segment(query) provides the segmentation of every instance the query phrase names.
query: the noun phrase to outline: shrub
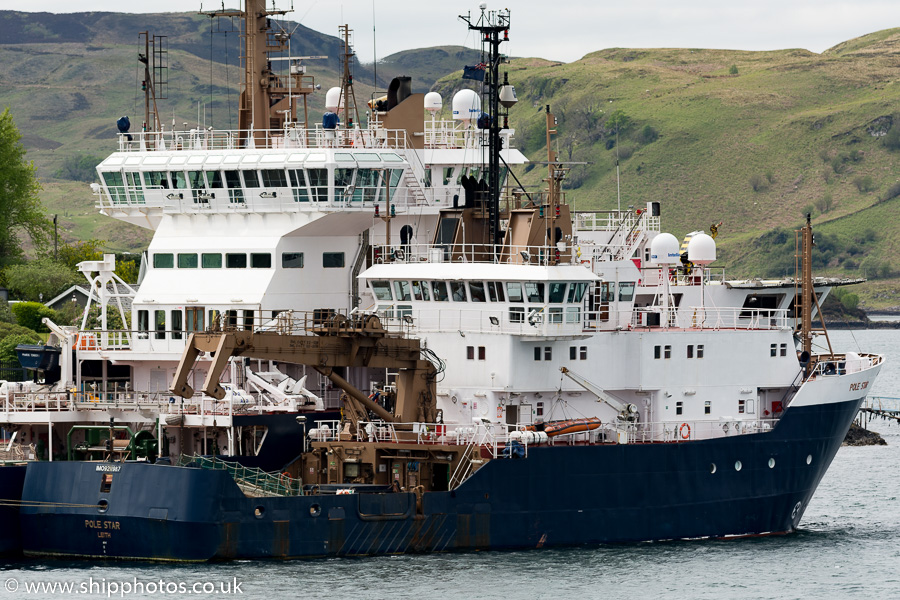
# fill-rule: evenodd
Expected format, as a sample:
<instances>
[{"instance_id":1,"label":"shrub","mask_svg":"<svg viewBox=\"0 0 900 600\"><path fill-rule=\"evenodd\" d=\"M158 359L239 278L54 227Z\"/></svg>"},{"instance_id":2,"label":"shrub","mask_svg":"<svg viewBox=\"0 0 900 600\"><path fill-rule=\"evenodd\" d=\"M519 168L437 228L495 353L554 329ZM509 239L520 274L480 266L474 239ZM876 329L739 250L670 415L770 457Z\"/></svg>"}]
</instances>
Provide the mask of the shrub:
<instances>
[{"instance_id":1,"label":"shrub","mask_svg":"<svg viewBox=\"0 0 900 600\"><path fill-rule=\"evenodd\" d=\"M608 118L605 125L608 130L613 133L624 131L631 125L631 119L620 109L616 109Z\"/></svg>"},{"instance_id":2,"label":"shrub","mask_svg":"<svg viewBox=\"0 0 900 600\"><path fill-rule=\"evenodd\" d=\"M831 166L835 174L840 174L845 173L846 169L845 161L846 155L840 155L832 159Z\"/></svg>"},{"instance_id":3,"label":"shrub","mask_svg":"<svg viewBox=\"0 0 900 600\"><path fill-rule=\"evenodd\" d=\"M659 136L658 131L650 125L645 125L637 136L637 141L643 144L648 144L653 142L657 140Z\"/></svg>"},{"instance_id":4,"label":"shrub","mask_svg":"<svg viewBox=\"0 0 900 600\"><path fill-rule=\"evenodd\" d=\"M831 154L830 150L826 148L822 148L819 152L819 156L821 160L825 163L829 163L831 160Z\"/></svg>"},{"instance_id":5,"label":"shrub","mask_svg":"<svg viewBox=\"0 0 900 600\"><path fill-rule=\"evenodd\" d=\"M900 195L900 182L897 182L889 187L888 191L887 191L883 200L889 200L894 198Z\"/></svg>"},{"instance_id":6,"label":"shrub","mask_svg":"<svg viewBox=\"0 0 900 600\"><path fill-rule=\"evenodd\" d=\"M18 302L12 306L12 311L16 318L16 322L20 325L29 329L40 332L48 332L49 330L41 321L45 316L53 320L59 319L56 311L38 302Z\"/></svg>"},{"instance_id":7,"label":"shrub","mask_svg":"<svg viewBox=\"0 0 900 600\"><path fill-rule=\"evenodd\" d=\"M811 205L807 205L802 209L801 216L805 219L809 215L814 218L815 214L815 206ZM821 237L820 235L816 237Z\"/></svg>"},{"instance_id":8,"label":"shrub","mask_svg":"<svg viewBox=\"0 0 900 600\"><path fill-rule=\"evenodd\" d=\"M618 151L618 157L623 160L627 160L633 155L634 149L630 146L621 146L620 144Z\"/></svg>"},{"instance_id":9,"label":"shrub","mask_svg":"<svg viewBox=\"0 0 900 600\"><path fill-rule=\"evenodd\" d=\"M882 138L882 144L890 150L895 151L900 150L900 127L892 127Z\"/></svg>"},{"instance_id":10,"label":"shrub","mask_svg":"<svg viewBox=\"0 0 900 600\"><path fill-rule=\"evenodd\" d=\"M770 169L766 171L765 176L767 180L770 184L774 183L775 178L774 176L774 172Z\"/></svg>"},{"instance_id":11,"label":"shrub","mask_svg":"<svg viewBox=\"0 0 900 600\"><path fill-rule=\"evenodd\" d=\"M869 175L857 177L854 181L854 183L859 191L863 193L869 192L875 189L873 178Z\"/></svg>"},{"instance_id":12,"label":"shrub","mask_svg":"<svg viewBox=\"0 0 900 600\"><path fill-rule=\"evenodd\" d=\"M830 194L826 194L816 202L816 207L820 213L826 213L833 209L833 196Z\"/></svg>"},{"instance_id":13,"label":"shrub","mask_svg":"<svg viewBox=\"0 0 900 600\"><path fill-rule=\"evenodd\" d=\"M739 71L737 66L736 64L732 64L729 69L729 74L732 75L738 75Z\"/></svg>"},{"instance_id":14,"label":"shrub","mask_svg":"<svg viewBox=\"0 0 900 600\"><path fill-rule=\"evenodd\" d=\"M764 187L763 178L759 174L755 174L750 177L749 181L750 185L754 192L758 192Z\"/></svg>"},{"instance_id":15,"label":"shrub","mask_svg":"<svg viewBox=\"0 0 900 600\"><path fill-rule=\"evenodd\" d=\"M858 162L863 161L864 155L859 149L855 149L850 152L848 157L850 161L854 162Z\"/></svg>"},{"instance_id":16,"label":"shrub","mask_svg":"<svg viewBox=\"0 0 900 600\"><path fill-rule=\"evenodd\" d=\"M0 341L0 361L18 364L18 358L15 349L18 344L37 344L41 342L40 337L36 335L22 334L17 333L7 336Z\"/></svg>"},{"instance_id":17,"label":"shrub","mask_svg":"<svg viewBox=\"0 0 900 600\"><path fill-rule=\"evenodd\" d=\"M103 160L102 157L98 157L89 155L73 155L66 158L63 162L61 168L54 173L54 177L68 180L84 182L94 182L97 178L96 166Z\"/></svg>"}]
</instances>

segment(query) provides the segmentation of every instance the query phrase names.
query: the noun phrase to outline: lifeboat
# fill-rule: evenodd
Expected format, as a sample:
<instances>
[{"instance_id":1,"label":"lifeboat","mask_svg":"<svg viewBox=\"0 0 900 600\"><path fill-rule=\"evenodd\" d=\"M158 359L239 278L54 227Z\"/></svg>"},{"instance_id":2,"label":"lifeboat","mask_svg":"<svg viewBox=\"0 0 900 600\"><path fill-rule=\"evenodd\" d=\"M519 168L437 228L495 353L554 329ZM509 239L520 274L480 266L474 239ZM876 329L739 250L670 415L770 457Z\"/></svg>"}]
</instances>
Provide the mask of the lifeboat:
<instances>
[{"instance_id":1,"label":"lifeboat","mask_svg":"<svg viewBox=\"0 0 900 600\"><path fill-rule=\"evenodd\" d=\"M590 418L584 418L556 421L549 422L545 424L543 431L550 437L561 435L593 430L599 428L602 424L600 419L595 416Z\"/></svg>"}]
</instances>

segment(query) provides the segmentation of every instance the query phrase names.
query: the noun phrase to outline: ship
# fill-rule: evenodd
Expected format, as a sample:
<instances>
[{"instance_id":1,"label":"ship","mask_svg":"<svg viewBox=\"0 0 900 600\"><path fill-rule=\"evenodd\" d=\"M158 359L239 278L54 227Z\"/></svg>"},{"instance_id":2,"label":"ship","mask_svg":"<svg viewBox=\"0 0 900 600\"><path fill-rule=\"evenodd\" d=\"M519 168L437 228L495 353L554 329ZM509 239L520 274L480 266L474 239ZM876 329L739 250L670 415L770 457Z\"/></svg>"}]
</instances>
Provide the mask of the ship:
<instances>
[{"instance_id":1,"label":"ship","mask_svg":"<svg viewBox=\"0 0 900 600\"><path fill-rule=\"evenodd\" d=\"M729 280L715 267L715 236L693 231L684 243L660 228L660 202L607 211L573 211L561 187L570 167L552 149L557 126L550 106L544 107L548 152L543 191L520 186L511 167L526 163L506 118L517 96L502 69L510 12L486 10L463 19L483 42L481 93L465 88L452 97L452 120L438 119L444 101L437 93L411 94L409 80L400 77L372 101L365 127L354 110L348 26L341 86L328 91L323 122L310 127L306 100L316 89L277 22L284 13L260 0L245 0L242 10L208 13L244 21L245 65L237 131L163 128L155 112L162 42L145 36L145 121L138 133L121 123L117 150L98 166L97 203L104 215L155 229L138 290L120 291L112 256L81 266L101 298L101 329L51 327L60 367L40 388L7 393L5 419L15 417L24 428L66 427L70 459L28 462L19 505L22 551L29 556L176 561L371 555L750 536L794 532L884 361L878 354L814 350L812 318L831 287L845 283L811 276L811 220L797 232L803 272L787 280ZM107 305L127 294L132 325L122 332L107 329Z\"/></svg>"}]
</instances>

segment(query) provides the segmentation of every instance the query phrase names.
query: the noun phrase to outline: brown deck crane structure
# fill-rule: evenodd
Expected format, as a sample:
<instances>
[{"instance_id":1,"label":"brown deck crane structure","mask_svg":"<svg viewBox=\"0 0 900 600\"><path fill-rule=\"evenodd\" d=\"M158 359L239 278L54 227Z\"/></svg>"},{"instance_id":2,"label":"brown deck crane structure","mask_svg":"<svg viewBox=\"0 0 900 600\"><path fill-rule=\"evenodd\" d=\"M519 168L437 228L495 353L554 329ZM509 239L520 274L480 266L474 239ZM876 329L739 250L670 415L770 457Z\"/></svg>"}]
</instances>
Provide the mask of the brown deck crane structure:
<instances>
[{"instance_id":1,"label":"brown deck crane structure","mask_svg":"<svg viewBox=\"0 0 900 600\"><path fill-rule=\"evenodd\" d=\"M351 399L387 422L435 422L435 366L422 356L421 341L385 330L375 315L365 315L351 319L337 312L324 317L303 318L303 327L295 328L293 319L281 319L282 325L271 331L214 330L192 333L186 345L171 388L173 393L185 398L193 397L194 390L186 381L201 351L214 357L202 388L203 393L218 399L224 398L226 392L218 382L232 355L308 365L327 377ZM356 367L398 369L397 396L393 413L388 411L335 372L335 367Z\"/></svg>"}]
</instances>

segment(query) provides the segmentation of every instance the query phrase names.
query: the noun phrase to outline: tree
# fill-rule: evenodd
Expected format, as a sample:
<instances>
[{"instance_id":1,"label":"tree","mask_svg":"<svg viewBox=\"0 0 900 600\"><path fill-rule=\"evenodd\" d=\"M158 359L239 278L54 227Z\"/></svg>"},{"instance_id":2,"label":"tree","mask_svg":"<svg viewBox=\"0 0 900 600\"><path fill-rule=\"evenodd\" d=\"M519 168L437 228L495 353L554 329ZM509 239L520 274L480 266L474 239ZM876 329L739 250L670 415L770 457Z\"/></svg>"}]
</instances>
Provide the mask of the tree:
<instances>
[{"instance_id":1,"label":"tree","mask_svg":"<svg viewBox=\"0 0 900 600\"><path fill-rule=\"evenodd\" d=\"M103 259L103 253L101 247L105 242L101 240L94 239L90 239L85 241L78 241L68 244L63 245L58 251L58 260L72 271L77 271L77 264L84 261L99 261Z\"/></svg>"},{"instance_id":2,"label":"tree","mask_svg":"<svg viewBox=\"0 0 900 600\"><path fill-rule=\"evenodd\" d=\"M49 238L52 225L45 215L38 194L41 189L33 163L25 161L25 150L20 142L21 136L7 107L0 115L0 267L12 263L23 254L19 235L24 231L36 247L43 247Z\"/></svg>"},{"instance_id":3,"label":"tree","mask_svg":"<svg viewBox=\"0 0 900 600\"><path fill-rule=\"evenodd\" d=\"M21 300L39 301L40 300L47 301L70 286L84 280L64 265L47 258L42 258L25 264L11 266L5 269L4 273L8 289Z\"/></svg>"},{"instance_id":4,"label":"tree","mask_svg":"<svg viewBox=\"0 0 900 600\"><path fill-rule=\"evenodd\" d=\"M58 316L56 311L38 302L20 302L13 305L12 310L16 318L17 323L20 325L38 332L49 332L49 329L41 322L44 317L49 318L55 322L59 320Z\"/></svg>"},{"instance_id":5,"label":"tree","mask_svg":"<svg viewBox=\"0 0 900 600\"><path fill-rule=\"evenodd\" d=\"M62 166L54 173L54 177L75 181L88 182L93 182L97 180L96 165L102 161L102 158L90 155L79 155L71 155L64 159Z\"/></svg>"},{"instance_id":6,"label":"tree","mask_svg":"<svg viewBox=\"0 0 900 600\"><path fill-rule=\"evenodd\" d=\"M608 118L605 125L608 131L613 134L620 132L628 128L631 124L631 119L620 109L616 109Z\"/></svg>"}]
</instances>

